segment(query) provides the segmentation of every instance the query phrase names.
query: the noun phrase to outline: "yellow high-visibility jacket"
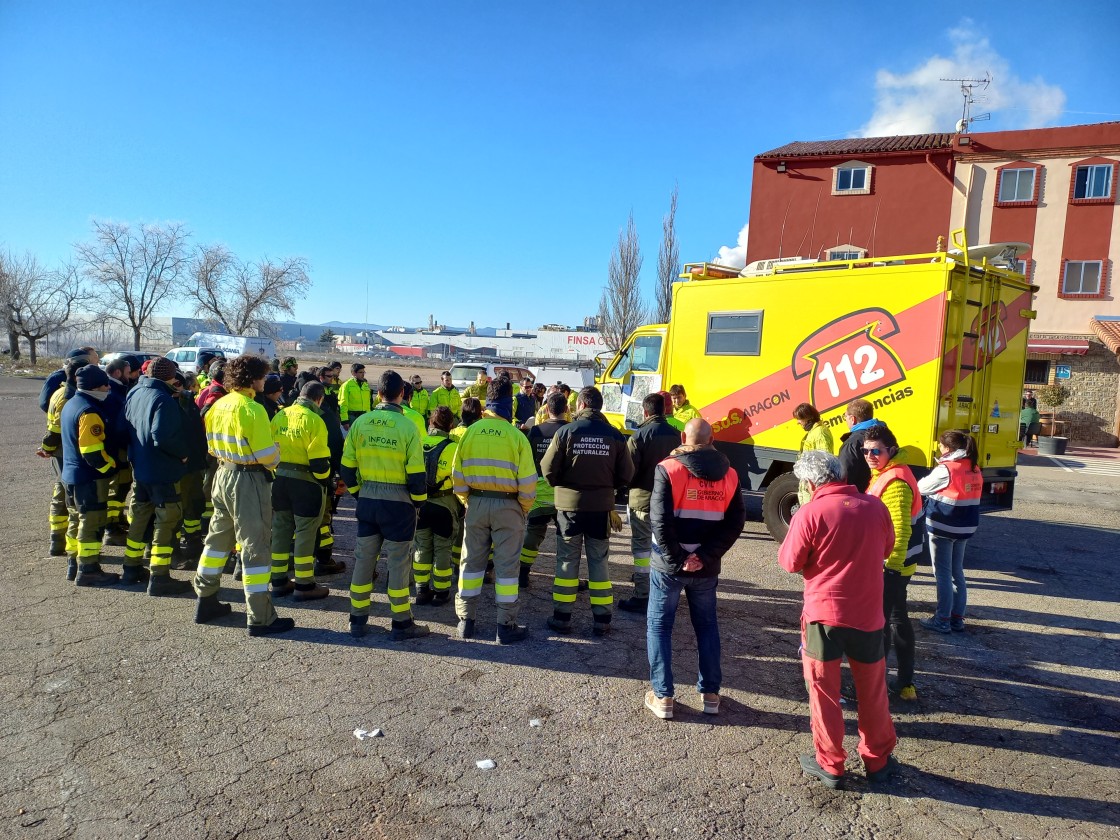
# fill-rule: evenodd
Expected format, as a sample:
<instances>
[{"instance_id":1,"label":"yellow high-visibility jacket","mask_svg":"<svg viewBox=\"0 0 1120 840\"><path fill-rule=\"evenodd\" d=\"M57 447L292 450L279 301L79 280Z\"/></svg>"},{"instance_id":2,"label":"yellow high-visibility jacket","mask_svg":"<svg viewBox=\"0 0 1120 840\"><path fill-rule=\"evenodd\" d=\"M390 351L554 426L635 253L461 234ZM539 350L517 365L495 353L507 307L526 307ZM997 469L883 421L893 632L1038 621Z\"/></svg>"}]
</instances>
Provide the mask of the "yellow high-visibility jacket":
<instances>
[{"instance_id":1,"label":"yellow high-visibility jacket","mask_svg":"<svg viewBox=\"0 0 1120 840\"><path fill-rule=\"evenodd\" d=\"M482 418L467 429L456 450L453 468L454 491L465 504L471 489L513 494L526 514L532 508L536 494L537 472L528 438L507 421L489 412L485 412Z\"/></svg>"},{"instance_id":2,"label":"yellow high-visibility jacket","mask_svg":"<svg viewBox=\"0 0 1120 840\"><path fill-rule=\"evenodd\" d=\"M427 499L425 466L423 457L422 438L415 424L403 413L400 404L382 403L352 423L345 442L341 463L343 478L352 494L357 495L365 482L380 485L389 492L389 497L405 489L414 505L422 503ZM378 497L377 488L369 488L373 497Z\"/></svg>"},{"instance_id":3,"label":"yellow high-visibility jacket","mask_svg":"<svg viewBox=\"0 0 1120 840\"><path fill-rule=\"evenodd\" d=\"M358 414L370 411L372 395L368 381L351 378L342 383L339 389L338 398L340 418L343 423L351 422L349 418L350 413Z\"/></svg>"},{"instance_id":4,"label":"yellow high-visibility jacket","mask_svg":"<svg viewBox=\"0 0 1120 840\"><path fill-rule=\"evenodd\" d=\"M232 390L213 404L204 417L209 453L220 460L239 465L258 464L274 471L280 462L280 449L273 438L267 414L263 406L255 401L255 392L250 388Z\"/></svg>"},{"instance_id":5,"label":"yellow high-visibility jacket","mask_svg":"<svg viewBox=\"0 0 1120 840\"><path fill-rule=\"evenodd\" d=\"M328 447L328 432L320 410L312 401L300 397L293 405L286 407L277 413L271 422L271 432L280 449L280 459L279 474L297 478L315 479L321 482L330 476L330 451ZM290 464L297 469L285 470Z\"/></svg>"}]
</instances>

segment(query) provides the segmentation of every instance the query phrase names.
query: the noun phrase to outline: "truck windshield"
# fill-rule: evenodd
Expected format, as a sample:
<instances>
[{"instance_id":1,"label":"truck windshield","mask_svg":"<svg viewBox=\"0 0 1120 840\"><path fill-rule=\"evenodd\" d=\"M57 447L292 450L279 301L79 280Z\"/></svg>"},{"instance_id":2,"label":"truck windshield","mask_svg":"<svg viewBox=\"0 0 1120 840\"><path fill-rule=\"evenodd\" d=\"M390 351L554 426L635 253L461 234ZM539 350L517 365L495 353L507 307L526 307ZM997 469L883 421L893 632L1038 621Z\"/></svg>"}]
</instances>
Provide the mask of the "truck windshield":
<instances>
[{"instance_id":1,"label":"truck windshield","mask_svg":"<svg viewBox=\"0 0 1120 840\"><path fill-rule=\"evenodd\" d=\"M636 337L632 343L622 351L609 373L608 377L612 379L622 379L633 372L656 372L658 368L662 339L661 335L646 335Z\"/></svg>"}]
</instances>

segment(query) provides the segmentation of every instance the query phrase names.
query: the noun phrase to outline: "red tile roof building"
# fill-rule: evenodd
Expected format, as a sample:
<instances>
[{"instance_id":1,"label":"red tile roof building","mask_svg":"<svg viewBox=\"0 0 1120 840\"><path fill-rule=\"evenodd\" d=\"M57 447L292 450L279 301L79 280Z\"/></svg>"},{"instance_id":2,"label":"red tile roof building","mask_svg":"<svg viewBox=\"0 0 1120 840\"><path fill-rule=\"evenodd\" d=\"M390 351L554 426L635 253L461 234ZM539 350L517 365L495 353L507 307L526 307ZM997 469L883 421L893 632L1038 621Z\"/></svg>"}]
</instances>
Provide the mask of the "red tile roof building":
<instances>
[{"instance_id":1,"label":"red tile roof building","mask_svg":"<svg viewBox=\"0 0 1120 840\"><path fill-rule=\"evenodd\" d=\"M1027 376L1028 386L1061 380L1074 393L1060 413L1071 418L1069 433L1078 443L1116 445L1120 428L1120 366L1117 361L1120 309L1113 292L1113 272L1120 255L1120 214L1117 199L1120 176L1120 121L1090 125L1016 131L918 135L793 142L758 155L754 162L747 261L796 256L818 259L852 259L929 252L955 228L964 228L970 245L1009 241L1029 243L1020 267L1038 287Z\"/></svg>"}]
</instances>

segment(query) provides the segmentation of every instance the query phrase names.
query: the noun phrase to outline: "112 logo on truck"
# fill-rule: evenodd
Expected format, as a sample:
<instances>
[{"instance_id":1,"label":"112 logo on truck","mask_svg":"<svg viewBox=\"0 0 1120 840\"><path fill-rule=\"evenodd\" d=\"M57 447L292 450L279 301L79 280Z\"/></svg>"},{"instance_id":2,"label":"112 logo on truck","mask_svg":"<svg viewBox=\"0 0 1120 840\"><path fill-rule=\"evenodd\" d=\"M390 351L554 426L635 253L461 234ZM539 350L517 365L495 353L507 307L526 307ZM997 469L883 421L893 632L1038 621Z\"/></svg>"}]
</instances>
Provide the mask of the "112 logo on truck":
<instances>
[{"instance_id":1,"label":"112 logo on truck","mask_svg":"<svg viewBox=\"0 0 1120 840\"><path fill-rule=\"evenodd\" d=\"M884 340L899 334L899 325L889 312L878 308L870 308L848 314L823 326L804 340L794 352L791 368L795 379L809 378L809 401L821 414L853 400L903 381L906 377L901 363L894 351Z\"/></svg>"}]
</instances>

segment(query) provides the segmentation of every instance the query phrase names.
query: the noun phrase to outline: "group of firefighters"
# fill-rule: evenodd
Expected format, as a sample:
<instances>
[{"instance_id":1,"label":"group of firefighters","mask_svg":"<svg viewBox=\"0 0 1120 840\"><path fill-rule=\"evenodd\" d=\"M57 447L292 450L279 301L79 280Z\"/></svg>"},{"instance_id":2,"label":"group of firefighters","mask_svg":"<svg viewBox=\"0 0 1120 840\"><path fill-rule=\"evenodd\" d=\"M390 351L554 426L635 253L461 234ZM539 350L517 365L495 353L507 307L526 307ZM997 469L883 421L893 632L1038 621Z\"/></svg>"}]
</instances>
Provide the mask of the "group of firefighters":
<instances>
[{"instance_id":1,"label":"group of firefighters","mask_svg":"<svg viewBox=\"0 0 1120 840\"><path fill-rule=\"evenodd\" d=\"M339 384L340 362L300 372L295 358L272 362L249 354L228 360L199 354L197 376L184 374L171 359L120 356L103 367L93 347L75 349L44 385L40 403L47 416L47 433L37 454L52 461L57 476L50 507L50 554L68 557L67 576L79 586L144 586L153 597L196 593L195 622L206 623L230 614L230 605L218 599L222 573L232 572L244 585L249 636L283 633L295 625L290 617L277 617L273 599L317 600L330 593L316 578L343 572L347 566L333 558L332 514L346 489L356 498L357 537L350 591L349 630L356 638L366 634L378 558L385 557L392 640L414 639L430 631L413 619L412 605L445 605L453 597L460 638L474 637L476 602L485 580L494 582L499 642L512 644L528 633L518 622L518 591L530 585L529 575L551 521L558 531L551 630L570 634L576 593L588 588L595 635L609 633L613 602L607 562L610 531L622 529L615 507L616 492L629 487L635 593L618 607L645 613L652 537L648 518L654 468L681 440L681 428L698 413L679 384L657 395L652 411L662 422L628 440L604 418L599 390L521 381L517 391L505 375L492 380L484 373L460 394L447 371L431 392L420 377L386 371L372 387L360 362L351 366L351 378ZM126 547L121 574L101 567L102 545ZM190 581L173 578L172 568L194 570ZM582 553L588 560L587 581L579 580Z\"/></svg>"}]
</instances>

